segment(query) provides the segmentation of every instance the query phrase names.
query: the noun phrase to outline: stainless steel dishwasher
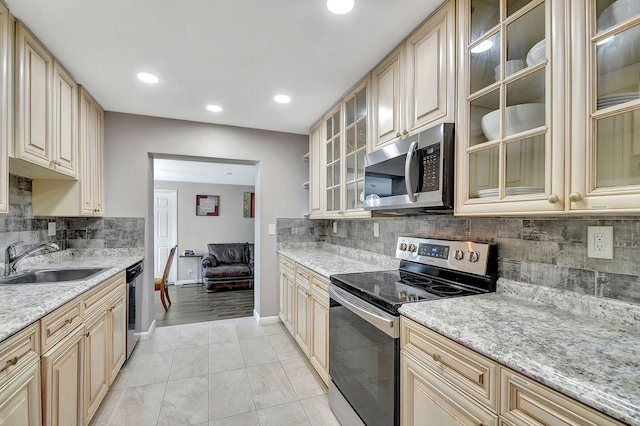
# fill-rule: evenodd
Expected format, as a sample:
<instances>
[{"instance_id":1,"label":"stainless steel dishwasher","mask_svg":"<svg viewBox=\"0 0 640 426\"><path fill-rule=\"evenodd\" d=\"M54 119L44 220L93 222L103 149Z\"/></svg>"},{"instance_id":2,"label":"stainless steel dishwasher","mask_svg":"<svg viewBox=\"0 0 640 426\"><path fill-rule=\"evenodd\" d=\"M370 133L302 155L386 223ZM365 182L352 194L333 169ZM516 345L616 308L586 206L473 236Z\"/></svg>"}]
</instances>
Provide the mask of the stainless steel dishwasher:
<instances>
[{"instance_id":1,"label":"stainless steel dishwasher","mask_svg":"<svg viewBox=\"0 0 640 426\"><path fill-rule=\"evenodd\" d=\"M127 316L128 320L127 333L127 343L126 347L127 353L127 359L129 359L139 338L139 336L136 332L138 322L136 319L137 315L136 308L136 290L138 278L143 273L143 260L132 265L126 269L127 293Z\"/></svg>"}]
</instances>

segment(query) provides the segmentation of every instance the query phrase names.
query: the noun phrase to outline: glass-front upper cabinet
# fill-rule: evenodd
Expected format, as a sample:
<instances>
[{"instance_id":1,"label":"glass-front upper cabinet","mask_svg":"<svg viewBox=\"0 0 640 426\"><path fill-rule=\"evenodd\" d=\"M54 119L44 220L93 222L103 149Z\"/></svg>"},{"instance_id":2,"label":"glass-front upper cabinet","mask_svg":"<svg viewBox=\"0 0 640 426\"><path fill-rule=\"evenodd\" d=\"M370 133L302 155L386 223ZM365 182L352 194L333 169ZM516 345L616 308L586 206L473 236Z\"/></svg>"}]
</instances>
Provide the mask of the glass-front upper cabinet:
<instances>
[{"instance_id":1,"label":"glass-front upper cabinet","mask_svg":"<svg viewBox=\"0 0 640 426\"><path fill-rule=\"evenodd\" d=\"M575 62L588 73L584 80L578 80L582 85L574 97L573 118L584 117L574 123L573 132L579 140L586 141L581 147L575 147L572 162L571 194L572 198L571 209L575 211L603 212L620 211L640 211L640 0L591 0L586 2L575 2L573 9L575 20L581 27L577 29L586 34L585 41L574 40Z\"/></svg>"},{"instance_id":2,"label":"glass-front upper cabinet","mask_svg":"<svg viewBox=\"0 0 640 426\"><path fill-rule=\"evenodd\" d=\"M325 181L325 193L326 197L325 210L325 215L329 215L334 214L339 215L342 210L341 196L341 192L342 172L341 174L342 162L341 129L341 109L339 104L325 116L325 170L326 174Z\"/></svg>"},{"instance_id":3,"label":"glass-front upper cabinet","mask_svg":"<svg viewBox=\"0 0 640 426\"><path fill-rule=\"evenodd\" d=\"M366 152L368 123L368 117L367 84L362 84L348 94L344 99L343 105L345 118L345 162L346 168L345 183L346 199L345 212L352 210L362 210L363 197L364 191L364 157Z\"/></svg>"},{"instance_id":4,"label":"glass-front upper cabinet","mask_svg":"<svg viewBox=\"0 0 640 426\"><path fill-rule=\"evenodd\" d=\"M562 130L564 97L553 94L562 89L554 84L563 80L563 58L559 52L554 52L553 46L563 46L563 2L552 0L463 0L460 4L459 61L459 124L457 130L457 214L512 214L563 211L562 145L564 141ZM552 131L552 121L558 130Z\"/></svg>"}]
</instances>

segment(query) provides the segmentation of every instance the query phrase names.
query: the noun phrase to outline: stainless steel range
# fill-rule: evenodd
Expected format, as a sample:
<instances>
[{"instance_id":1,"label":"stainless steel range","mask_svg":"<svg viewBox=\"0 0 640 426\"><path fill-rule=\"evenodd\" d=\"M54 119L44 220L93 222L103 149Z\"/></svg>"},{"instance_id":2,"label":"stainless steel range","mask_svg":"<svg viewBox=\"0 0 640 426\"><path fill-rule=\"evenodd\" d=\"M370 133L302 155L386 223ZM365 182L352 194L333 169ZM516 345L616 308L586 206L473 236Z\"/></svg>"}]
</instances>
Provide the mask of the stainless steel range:
<instances>
[{"instance_id":1,"label":"stainless steel range","mask_svg":"<svg viewBox=\"0 0 640 426\"><path fill-rule=\"evenodd\" d=\"M497 245L493 243L400 237L396 247L396 257L402 260L398 270L331 275L330 298L329 373L331 377L329 392L329 405L343 425L357 425L380 426L399 425L399 376L400 354L398 309L402 304L446 298L478 295L495 291L497 278Z\"/></svg>"}]
</instances>

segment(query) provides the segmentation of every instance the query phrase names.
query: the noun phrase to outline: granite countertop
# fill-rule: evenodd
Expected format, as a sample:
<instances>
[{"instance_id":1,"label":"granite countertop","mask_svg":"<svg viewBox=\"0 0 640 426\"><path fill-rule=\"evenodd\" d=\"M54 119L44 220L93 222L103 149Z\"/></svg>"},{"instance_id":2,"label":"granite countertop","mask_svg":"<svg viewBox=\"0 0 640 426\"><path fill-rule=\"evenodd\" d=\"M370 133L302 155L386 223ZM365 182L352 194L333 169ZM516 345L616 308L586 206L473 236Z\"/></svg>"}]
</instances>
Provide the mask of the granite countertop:
<instances>
[{"instance_id":1,"label":"granite countertop","mask_svg":"<svg viewBox=\"0 0 640 426\"><path fill-rule=\"evenodd\" d=\"M107 268L103 272L87 280L60 283L38 284L0 285L0 297L3 307L0 311L0 341L7 338L105 280L111 277L144 258L144 248L132 249L69 250L25 259L18 271L52 268L58 269L65 268L83 268L98 267Z\"/></svg>"},{"instance_id":2,"label":"granite countertop","mask_svg":"<svg viewBox=\"0 0 640 426\"><path fill-rule=\"evenodd\" d=\"M400 309L401 314L462 344L492 359L630 425L640 425L640 306L617 301L565 292L540 286L500 279L497 293L475 296L405 304Z\"/></svg>"},{"instance_id":3,"label":"granite countertop","mask_svg":"<svg viewBox=\"0 0 640 426\"><path fill-rule=\"evenodd\" d=\"M399 263L399 259L359 250L325 243L287 243L278 245L278 253L285 256L325 277L329 278L332 274L389 270L398 269Z\"/></svg>"}]
</instances>

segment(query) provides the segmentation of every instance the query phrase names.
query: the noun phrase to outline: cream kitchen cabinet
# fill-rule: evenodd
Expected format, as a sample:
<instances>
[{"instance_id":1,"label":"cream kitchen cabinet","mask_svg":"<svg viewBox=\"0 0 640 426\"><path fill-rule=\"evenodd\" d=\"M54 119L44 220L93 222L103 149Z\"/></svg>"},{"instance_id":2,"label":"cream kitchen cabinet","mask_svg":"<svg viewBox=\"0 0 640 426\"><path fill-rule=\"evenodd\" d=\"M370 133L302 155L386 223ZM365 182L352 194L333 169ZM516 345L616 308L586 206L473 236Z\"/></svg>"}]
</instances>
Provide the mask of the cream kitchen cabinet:
<instances>
[{"instance_id":1,"label":"cream kitchen cabinet","mask_svg":"<svg viewBox=\"0 0 640 426\"><path fill-rule=\"evenodd\" d=\"M40 355L40 345L38 324L34 323L0 344L0 426L27 425L42 425L41 396Z\"/></svg>"},{"instance_id":2,"label":"cream kitchen cabinet","mask_svg":"<svg viewBox=\"0 0 640 426\"><path fill-rule=\"evenodd\" d=\"M414 133L425 126L447 121L452 123L455 112L455 87L454 83L455 67L455 6L453 1L447 1L422 24L412 32L406 40L386 57L372 72L372 129L373 133L368 150L372 151L381 147L394 139Z\"/></svg>"},{"instance_id":3,"label":"cream kitchen cabinet","mask_svg":"<svg viewBox=\"0 0 640 426\"><path fill-rule=\"evenodd\" d=\"M323 185L321 169L323 150L322 151L323 139L322 131L324 122L320 121L311 128L309 138L309 218L313 219L318 218L322 218L323 212L322 201Z\"/></svg>"},{"instance_id":4,"label":"cream kitchen cabinet","mask_svg":"<svg viewBox=\"0 0 640 426\"><path fill-rule=\"evenodd\" d=\"M640 147L636 127L640 126L640 58L637 47L640 31L640 13L619 13L624 0L616 2L606 0L576 1L538 0L513 3L466 0L460 2L458 128L456 202L456 215L503 215L585 213L619 214L640 212Z\"/></svg>"},{"instance_id":5,"label":"cream kitchen cabinet","mask_svg":"<svg viewBox=\"0 0 640 426\"><path fill-rule=\"evenodd\" d=\"M34 215L47 216L102 216L104 212L103 150L104 112L100 105L81 85L78 91L79 115L79 173L77 181L64 181L45 179L33 179L33 207Z\"/></svg>"},{"instance_id":6,"label":"cream kitchen cabinet","mask_svg":"<svg viewBox=\"0 0 640 426\"><path fill-rule=\"evenodd\" d=\"M12 151L11 171L32 178L50 178L54 179L75 178L77 173L77 162L76 121L77 111L76 84L71 77L46 49L21 22L16 22L16 51L15 130L15 142Z\"/></svg>"},{"instance_id":7,"label":"cream kitchen cabinet","mask_svg":"<svg viewBox=\"0 0 640 426\"><path fill-rule=\"evenodd\" d=\"M10 113L10 88L12 87L9 70L13 64L12 60L13 56L11 22L9 11L5 4L0 1L0 65L5 72L0 73L0 183L0 213L8 213L8 161L9 144L11 140L11 129L13 128L12 117Z\"/></svg>"},{"instance_id":8,"label":"cream kitchen cabinet","mask_svg":"<svg viewBox=\"0 0 640 426\"><path fill-rule=\"evenodd\" d=\"M93 417L106 393L116 377L126 358L126 332L127 328L126 317L126 285L124 273L120 273L89 292L83 299L86 329L85 350L85 367L86 371L84 385L84 415L87 421Z\"/></svg>"},{"instance_id":9,"label":"cream kitchen cabinet","mask_svg":"<svg viewBox=\"0 0 640 426\"><path fill-rule=\"evenodd\" d=\"M329 111L324 118L324 131L323 135L324 147L320 148L324 155L324 179L321 185L324 189L323 212L322 217L327 218L360 217L370 217L371 213L363 210L361 197L364 191L364 157L366 153L368 136L369 96L369 77L367 76L343 97L342 101Z\"/></svg>"},{"instance_id":10,"label":"cream kitchen cabinet","mask_svg":"<svg viewBox=\"0 0 640 426\"><path fill-rule=\"evenodd\" d=\"M310 361L323 381L328 385L328 350L329 324L328 320L329 308L328 279L324 278L284 256L279 255L279 274L280 278L279 293L279 316L282 321Z\"/></svg>"}]
</instances>

